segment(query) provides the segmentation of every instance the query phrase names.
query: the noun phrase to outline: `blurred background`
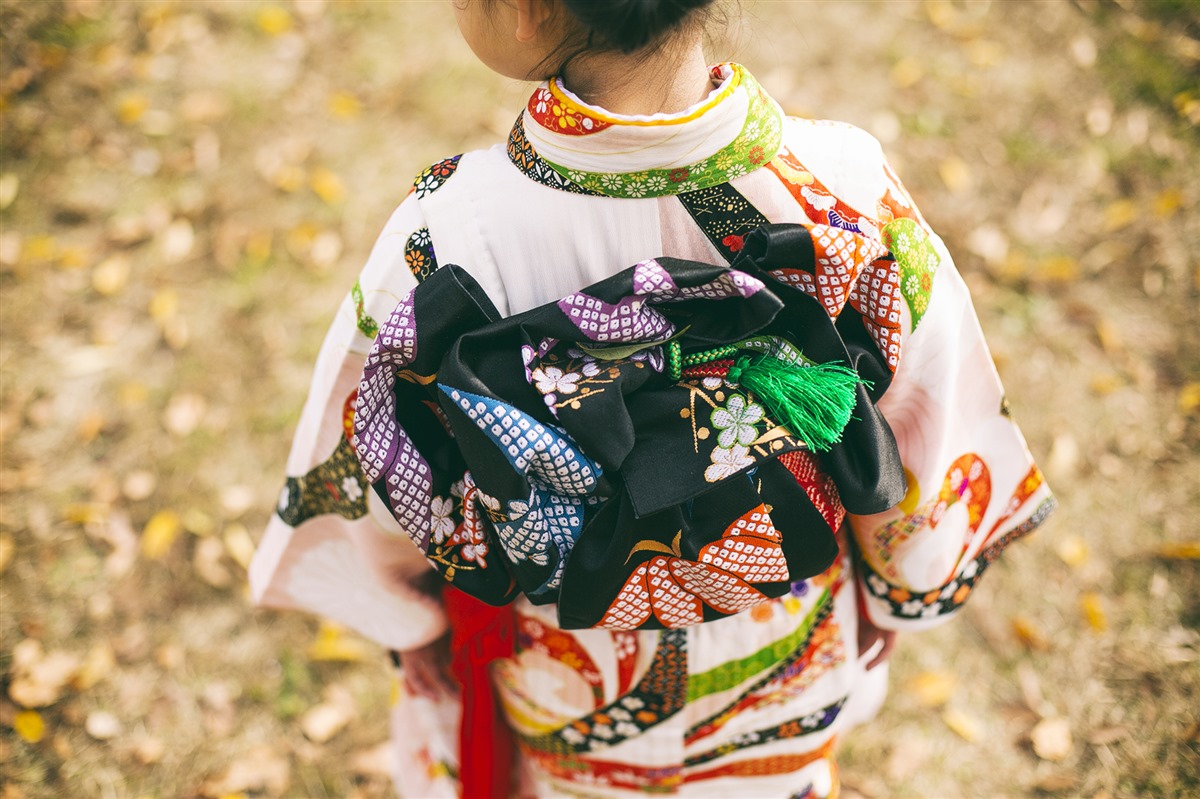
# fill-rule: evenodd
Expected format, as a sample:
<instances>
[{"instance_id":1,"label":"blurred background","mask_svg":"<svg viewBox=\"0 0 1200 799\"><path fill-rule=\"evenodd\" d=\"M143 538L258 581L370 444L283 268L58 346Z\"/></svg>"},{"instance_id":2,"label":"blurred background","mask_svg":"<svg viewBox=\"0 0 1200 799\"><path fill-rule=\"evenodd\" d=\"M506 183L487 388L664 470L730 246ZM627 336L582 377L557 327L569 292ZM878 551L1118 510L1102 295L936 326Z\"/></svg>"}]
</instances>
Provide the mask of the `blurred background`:
<instances>
[{"instance_id":1,"label":"blurred background","mask_svg":"<svg viewBox=\"0 0 1200 799\"><path fill-rule=\"evenodd\" d=\"M390 679L383 651L320 620L251 609L244 570L278 493L291 434L323 332L389 213L429 162L502 140L531 88L484 70L458 38L448 2L5 0L0 7L0 392L0 797L388 797L384 743ZM713 60L741 60L791 114L851 121L878 136L932 225L945 237L971 287L1015 412L1063 505L1052 521L997 562L956 624L900 640L889 701L878 720L846 740L843 776L853 797L1200 796L1200 213L1200 11L1194 1L742 2L715 36Z\"/></svg>"}]
</instances>

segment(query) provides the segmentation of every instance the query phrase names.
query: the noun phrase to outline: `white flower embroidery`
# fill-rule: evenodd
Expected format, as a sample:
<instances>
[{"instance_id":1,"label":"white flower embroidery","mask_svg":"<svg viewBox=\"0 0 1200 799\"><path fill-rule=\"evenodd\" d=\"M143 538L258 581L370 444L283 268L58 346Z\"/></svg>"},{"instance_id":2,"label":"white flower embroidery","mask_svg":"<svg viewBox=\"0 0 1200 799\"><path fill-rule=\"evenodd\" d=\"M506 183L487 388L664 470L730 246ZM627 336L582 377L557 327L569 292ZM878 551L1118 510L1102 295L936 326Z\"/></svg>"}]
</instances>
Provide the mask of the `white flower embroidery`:
<instances>
[{"instance_id":1,"label":"white flower embroidery","mask_svg":"<svg viewBox=\"0 0 1200 799\"><path fill-rule=\"evenodd\" d=\"M584 742L585 738L578 730L570 726L566 726L560 732L560 737L565 741L571 744L580 744Z\"/></svg>"},{"instance_id":2,"label":"white flower embroidery","mask_svg":"<svg viewBox=\"0 0 1200 799\"><path fill-rule=\"evenodd\" d=\"M734 394L729 399L725 407L714 409L711 418L711 424L721 432L718 438L718 447L729 448L736 444L746 447L752 444L758 437L756 425L764 417L764 409L755 403L749 402L740 394Z\"/></svg>"},{"instance_id":3,"label":"white flower embroidery","mask_svg":"<svg viewBox=\"0 0 1200 799\"><path fill-rule=\"evenodd\" d=\"M488 547L486 542L479 542L462 546L461 553L464 559L475 562L481 567L486 567L486 557L488 553Z\"/></svg>"},{"instance_id":4,"label":"white flower embroidery","mask_svg":"<svg viewBox=\"0 0 1200 799\"><path fill-rule=\"evenodd\" d=\"M342 484L343 493L350 502L355 502L363 496L363 490L357 479L352 476L348 476L343 479Z\"/></svg>"},{"instance_id":5,"label":"white flower embroidery","mask_svg":"<svg viewBox=\"0 0 1200 799\"><path fill-rule=\"evenodd\" d=\"M726 180L732 180L746 175L748 171L744 165L740 164L732 164L726 172Z\"/></svg>"},{"instance_id":6,"label":"white flower embroidery","mask_svg":"<svg viewBox=\"0 0 1200 799\"><path fill-rule=\"evenodd\" d=\"M639 735L642 731L633 723L626 721L622 721L615 725L615 730L618 735L627 738Z\"/></svg>"},{"instance_id":7,"label":"white flower embroidery","mask_svg":"<svg viewBox=\"0 0 1200 799\"><path fill-rule=\"evenodd\" d=\"M712 464L705 469L705 479L709 482L717 482L753 465L755 461L748 455L749 449L743 446L734 446L730 448L716 447L711 454Z\"/></svg>"},{"instance_id":8,"label":"white flower embroidery","mask_svg":"<svg viewBox=\"0 0 1200 799\"><path fill-rule=\"evenodd\" d=\"M595 361L589 357L581 367L581 372L585 378L592 378L601 373L601 368Z\"/></svg>"},{"instance_id":9,"label":"white flower embroidery","mask_svg":"<svg viewBox=\"0 0 1200 799\"><path fill-rule=\"evenodd\" d=\"M644 708L644 702L639 698L632 696L626 696L620 700L621 705L630 710L638 710Z\"/></svg>"},{"instance_id":10,"label":"white flower embroidery","mask_svg":"<svg viewBox=\"0 0 1200 799\"><path fill-rule=\"evenodd\" d=\"M592 734L596 737L604 740L608 740L614 738L614 731L610 726L602 724L596 724L592 730Z\"/></svg>"},{"instance_id":11,"label":"white flower embroidery","mask_svg":"<svg viewBox=\"0 0 1200 799\"><path fill-rule=\"evenodd\" d=\"M887 585L881 578L873 574L867 577L867 581L874 595L884 595L887 591Z\"/></svg>"},{"instance_id":12,"label":"white flower embroidery","mask_svg":"<svg viewBox=\"0 0 1200 799\"><path fill-rule=\"evenodd\" d=\"M533 371L532 375L536 384L538 391L543 394L557 393L566 394L574 393L577 389L576 384L581 377L580 373L566 372L557 367L540 367Z\"/></svg>"},{"instance_id":13,"label":"white flower embroidery","mask_svg":"<svg viewBox=\"0 0 1200 799\"><path fill-rule=\"evenodd\" d=\"M439 545L445 542L446 537L452 534L455 526L451 516L454 506L452 500L446 497L434 497L430 506L432 518L431 532L434 542Z\"/></svg>"},{"instance_id":14,"label":"white flower embroidery","mask_svg":"<svg viewBox=\"0 0 1200 799\"><path fill-rule=\"evenodd\" d=\"M659 192L663 190L667 187L667 179L661 176L653 176L647 179L646 184L649 190L655 192Z\"/></svg>"}]
</instances>

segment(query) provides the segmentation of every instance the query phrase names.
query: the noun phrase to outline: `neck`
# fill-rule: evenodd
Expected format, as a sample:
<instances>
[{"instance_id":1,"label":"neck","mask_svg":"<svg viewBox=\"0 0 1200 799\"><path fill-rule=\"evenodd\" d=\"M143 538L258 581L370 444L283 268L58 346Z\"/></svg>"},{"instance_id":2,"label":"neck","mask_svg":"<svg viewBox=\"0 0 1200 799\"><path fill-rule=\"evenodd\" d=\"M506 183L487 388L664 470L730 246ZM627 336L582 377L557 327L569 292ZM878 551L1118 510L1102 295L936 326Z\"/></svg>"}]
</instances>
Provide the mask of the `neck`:
<instances>
[{"instance_id":1,"label":"neck","mask_svg":"<svg viewBox=\"0 0 1200 799\"><path fill-rule=\"evenodd\" d=\"M703 52L701 36L697 34L676 46L665 46L650 54L599 53L580 56L568 63L562 74L563 84L584 101L613 113L625 115L647 115L679 112L703 100L713 88Z\"/></svg>"}]
</instances>

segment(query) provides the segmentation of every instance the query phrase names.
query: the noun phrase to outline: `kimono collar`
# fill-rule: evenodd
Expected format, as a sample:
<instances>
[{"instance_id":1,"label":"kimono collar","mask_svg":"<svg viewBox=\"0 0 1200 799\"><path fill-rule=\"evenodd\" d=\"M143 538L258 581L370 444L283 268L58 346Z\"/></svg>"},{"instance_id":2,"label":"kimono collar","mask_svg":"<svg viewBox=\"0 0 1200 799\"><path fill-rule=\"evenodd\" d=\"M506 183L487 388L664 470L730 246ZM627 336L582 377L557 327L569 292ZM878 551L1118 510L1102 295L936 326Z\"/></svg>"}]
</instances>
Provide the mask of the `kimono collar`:
<instances>
[{"instance_id":1,"label":"kimono collar","mask_svg":"<svg viewBox=\"0 0 1200 799\"><path fill-rule=\"evenodd\" d=\"M557 77L538 86L511 132L508 144L509 159L526 175L539 182L570 192L628 198L667 196L710 187L738 178L770 161L780 148L783 113L743 66L727 63L710 68L714 88L703 101L676 114L616 115L586 103L566 89Z\"/></svg>"}]
</instances>

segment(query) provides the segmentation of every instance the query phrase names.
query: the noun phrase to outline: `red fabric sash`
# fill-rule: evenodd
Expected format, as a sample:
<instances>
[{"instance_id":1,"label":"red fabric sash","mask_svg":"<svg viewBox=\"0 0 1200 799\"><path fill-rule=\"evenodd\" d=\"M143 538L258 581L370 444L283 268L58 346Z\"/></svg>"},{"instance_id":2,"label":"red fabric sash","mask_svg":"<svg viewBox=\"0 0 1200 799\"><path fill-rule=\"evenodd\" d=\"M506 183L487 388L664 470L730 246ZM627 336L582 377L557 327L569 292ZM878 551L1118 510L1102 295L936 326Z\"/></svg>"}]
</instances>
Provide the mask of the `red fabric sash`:
<instances>
[{"instance_id":1,"label":"red fabric sash","mask_svg":"<svg viewBox=\"0 0 1200 799\"><path fill-rule=\"evenodd\" d=\"M508 799L512 792L514 747L513 734L503 718L490 678L489 665L496 660L513 656L516 625L512 604L495 608L447 584L443 588L443 598L451 629L451 670L461 687L462 703L460 734L460 778L463 799Z\"/></svg>"}]
</instances>

